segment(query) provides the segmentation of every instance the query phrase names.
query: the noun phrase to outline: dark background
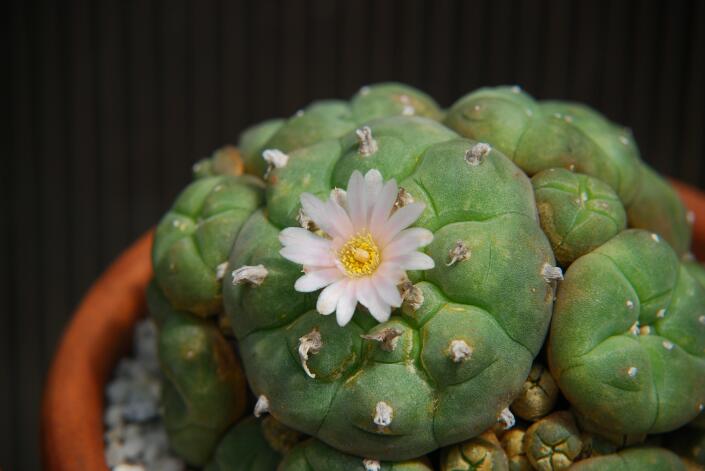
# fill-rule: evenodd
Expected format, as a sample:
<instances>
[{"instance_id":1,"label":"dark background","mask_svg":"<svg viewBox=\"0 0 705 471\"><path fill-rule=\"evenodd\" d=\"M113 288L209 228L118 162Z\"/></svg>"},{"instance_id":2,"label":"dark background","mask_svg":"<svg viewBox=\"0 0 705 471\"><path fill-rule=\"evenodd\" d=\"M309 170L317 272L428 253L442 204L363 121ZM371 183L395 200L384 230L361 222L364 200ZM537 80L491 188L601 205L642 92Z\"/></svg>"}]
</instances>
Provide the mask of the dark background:
<instances>
[{"instance_id":1,"label":"dark background","mask_svg":"<svg viewBox=\"0 0 705 471\"><path fill-rule=\"evenodd\" d=\"M315 98L351 96L361 85L384 80L401 80L427 91L445 107L466 92L483 85L518 84L536 97L582 100L599 109L610 118L633 128L645 160L667 174L705 188L705 1L665 1L527 0L505 1L331 1L261 0L257 2L175 0L145 1L126 0L49 2L16 0L3 18L4 45L9 48L2 69L12 83L2 108L9 111L9 125L1 127L5 145L0 173L3 208L0 244L6 269L0 282L0 466L7 470L38 470L38 408L44 376L64 323L90 283L126 245L157 221L179 190L188 182L192 163L224 143L234 143L244 126L269 117L289 115Z\"/></svg>"}]
</instances>

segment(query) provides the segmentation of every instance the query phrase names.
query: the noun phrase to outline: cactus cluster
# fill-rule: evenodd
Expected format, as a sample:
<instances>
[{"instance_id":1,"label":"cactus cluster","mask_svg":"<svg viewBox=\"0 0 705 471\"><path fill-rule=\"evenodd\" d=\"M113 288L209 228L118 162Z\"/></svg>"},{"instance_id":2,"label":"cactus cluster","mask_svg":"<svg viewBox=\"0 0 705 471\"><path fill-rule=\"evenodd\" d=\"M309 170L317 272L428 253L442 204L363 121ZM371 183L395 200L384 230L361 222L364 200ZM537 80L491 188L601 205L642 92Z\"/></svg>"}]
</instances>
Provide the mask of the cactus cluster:
<instances>
[{"instance_id":1,"label":"cactus cluster","mask_svg":"<svg viewBox=\"0 0 705 471\"><path fill-rule=\"evenodd\" d=\"M317 101L287 119L270 120L243 131L237 147L225 147L194 165L194 180L183 190L157 227L152 254L155 278L148 290L149 310L159 328L159 352L164 378L163 415L172 448L192 466L211 470L444 470L683 469L686 462L704 464L703 455L692 450L704 442L696 418L705 405L705 270L689 257L692 220L670 185L641 161L632 134L585 106L561 102L538 102L515 86L472 91L445 111L426 94L405 85L390 83L364 87L349 101ZM248 401L255 417L241 418ZM657 443L649 436L674 432Z\"/></svg>"}]
</instances>

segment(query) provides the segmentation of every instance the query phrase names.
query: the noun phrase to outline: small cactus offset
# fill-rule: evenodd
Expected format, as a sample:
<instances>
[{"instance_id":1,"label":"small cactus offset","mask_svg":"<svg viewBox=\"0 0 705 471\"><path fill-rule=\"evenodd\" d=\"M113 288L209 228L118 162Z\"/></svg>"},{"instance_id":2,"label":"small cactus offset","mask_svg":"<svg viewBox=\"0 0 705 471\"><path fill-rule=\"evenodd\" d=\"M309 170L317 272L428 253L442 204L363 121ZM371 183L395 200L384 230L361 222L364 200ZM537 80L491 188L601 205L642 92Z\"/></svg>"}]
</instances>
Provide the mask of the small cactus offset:
<instances>
[{"instance_id":1,"label":"small cactus offset","mask_svg":"<svg viewBox=\"0 0 705 471\"><path fill-rule=\"evenodd\" d=\"M158 345L160 361L165 378L163 389L164 422L172 449L189 464L201 466L207 462L225 430L241 416L246 405L245 381L238 361L231 347L212 323L185 312L172 311L160 327Z\"/></svg>"},{"instance_id":2,"label":"small cactus offset","mask_svg":"<svg viewBox=\"0 0 705 471\"><path fill-rule=\"evenodd\" d=\"M205 466L208 471L462 470L677 469L700 462L705 403L705 269L690 256L692 219L669 184L641 161L632 134L582 104L537 101L516 87L485 88L470 93L444 111L425 93L395 82L362 87L350 100L318 100L286 119L272 119L244 130L236 147L224 147L194 165L193 178L157 226L152 254L155 276L146 293L149 310L159 329L159 354L164 377L163 414L172 449L192 466ZM237 423L246 405L245 377L250 390L253 416Z\"/></svg>"},{"instance_id":3,"label":"small cactus offset","mask_svg":"<svg viewBox=\"0 0 705 471\"><path fill-rule=\"evenodd\" d=\"M560 168L552 168L535 174L532 181L542 229L549 239L557 260L563 266L568 266L575 260L600 246L626 228L626 214L622 203L617 195L608 185L593 177L568 171Z\"/></svg>"}]
</instances>

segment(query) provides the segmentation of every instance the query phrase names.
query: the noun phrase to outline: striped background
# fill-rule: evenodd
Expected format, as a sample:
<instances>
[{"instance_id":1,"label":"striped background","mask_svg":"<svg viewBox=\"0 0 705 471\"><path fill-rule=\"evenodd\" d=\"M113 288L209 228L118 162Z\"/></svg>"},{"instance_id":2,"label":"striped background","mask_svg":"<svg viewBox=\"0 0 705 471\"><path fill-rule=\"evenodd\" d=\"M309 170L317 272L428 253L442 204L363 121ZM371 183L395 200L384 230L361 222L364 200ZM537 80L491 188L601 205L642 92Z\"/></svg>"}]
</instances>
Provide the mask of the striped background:
<instances>
[{"instance_id":1,"label":"striped background","mask_svg":"<svg viewBox=\"0 0 705 471\"><path fill-rule=\"evenodd\" d=\"M223 143L234 143L243 126L268 117L289 115L316 97L349 97L363 84L395 78L429 91L443 106L471 89L488 84L519 84L536 97L585 100L617 121L633 128L645 159L661 171L705 188L705 2L700 0L642 1L553 0L421 1L417 0L339 1L262 0L250 2L219 0L158 0L62 1L14 0L3 29L9 66L2 69L12 83L2 108L10 111L10 123L1 129L6 142L0 179L5 222L0 233L0 247L4 247L0 326L0 466L7 470L38 470L38 405L45 372L63 325L89 283L123 247L155 222L189 178L191 163Z\"/></svg>"}]
</instances>

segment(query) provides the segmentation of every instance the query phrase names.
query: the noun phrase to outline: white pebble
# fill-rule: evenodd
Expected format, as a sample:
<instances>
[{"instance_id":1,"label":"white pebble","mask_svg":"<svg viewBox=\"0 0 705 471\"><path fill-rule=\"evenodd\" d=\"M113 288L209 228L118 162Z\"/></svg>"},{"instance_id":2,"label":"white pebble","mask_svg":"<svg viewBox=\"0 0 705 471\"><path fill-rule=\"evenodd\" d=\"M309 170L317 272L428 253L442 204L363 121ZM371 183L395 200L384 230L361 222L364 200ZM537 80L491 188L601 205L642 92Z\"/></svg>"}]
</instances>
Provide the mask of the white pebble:
<instances>
[{"instance_id":1,"label":"white pebble","mask_svg":"<svg viewBox=\"0 0 705 471\"><path fill-rule=\"evenodd\" d=\"M637 374L638 370L637 368L632 366L628 368L627 373L629 377L634 378Z\"/></svg>"}]
</instances>

